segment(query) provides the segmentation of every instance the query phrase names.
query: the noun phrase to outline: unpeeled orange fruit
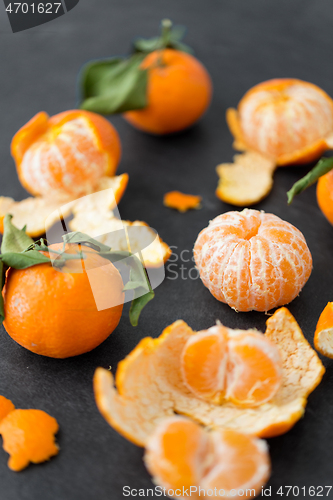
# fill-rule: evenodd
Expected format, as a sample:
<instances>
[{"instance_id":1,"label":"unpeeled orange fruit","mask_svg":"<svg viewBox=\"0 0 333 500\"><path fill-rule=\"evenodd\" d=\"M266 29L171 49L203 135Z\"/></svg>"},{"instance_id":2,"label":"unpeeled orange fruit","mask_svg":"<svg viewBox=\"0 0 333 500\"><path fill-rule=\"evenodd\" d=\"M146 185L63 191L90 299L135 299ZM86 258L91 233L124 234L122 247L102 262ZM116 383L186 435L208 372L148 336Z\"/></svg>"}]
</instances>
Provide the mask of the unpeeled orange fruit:
<instances>
[{"instance_id":1,"label":"unpeeled orange fruit","mask_svg":"<svg viewBox=\"0 0 333 500\"><path fill-rule=\"evenodd\" d=\"M12 141L11 148L12 155L16 163L19 178L23 186L33 195L48 196L54 197L63 194L78 196L93 192L102 176L112 176L115 172L120 159L121 149L119 137L114 127L104 118L97 114L81 110L72 110L63 112L50 118L45 112L41 112L36 115L16 133Z\"/></svg>"},{"instance_id":2,"label":"unpeeled orange fruit","mask_svg":"<svg viewBox=\"0 0 333 500\"><path fill-rule=\"evenodd\" d=\"M209 226L200 232L194 246L194 257L203 283L210 291L214 297L239 311L248 311L252 310L265 311L289 303L298 295L311 274L312 266L312 258L304 237L300 231L292 225L272 214L268 214L254 210L245 209L241 212L232 211L220 215L210 222Z\"/></svg>"},{"instance_id":3,"label":"unpeeled orange fruit","mask_svg":"<svg viewBox=\"0 0 333 500\"><path fill-rule=\"evenodd\" d=\"M163 421L149 438L147 442L144 460L148 470L152 475L155 483L166 489L166 494L174 498L190 496L195 500L207 496L216 498L229 497L235 497L252 498L260 493L262 487L268 479L270 472L270 461L267 444L262 440L228 429L222 429L218 431L208 432L197 424L182 417L172 417Z\"/></svg>"},{"instance_id":4,"label":"unpeeled orange fruit","mask_svg":"<svg viewBox=\"0 0 333 500\"><path fill-rule=\"evenodd\" d=\"M67 260L64 266L60 269L53 267L51 263L43 263L22 270L10 268L7 272L5 286L3 291L5 318L3 323L8 334L19 344L35 353L56 358L64 358L81 354L90 351L103 342L117 326L121 317L124 299L122 278L119 272L112 263L99 255L96 251L82 245L69 244L65 246L66 253L73 254L82 250L85 256L83 259ZM53 256L52 250L57 251L63 250L63 244L54 244L49 247Z\"/></svg>"},{"instance_id":5,"label":"unpeeled orange fruit","mask_svg":"<svg viewBox=\"0 0 333 500\"><path fill-rule=\"evenodd\" d=\"M296 321L286 308L280 308L267 321L265 338L270 340L278 350L282 361L282 383L273 398L262 404L248 408L230 401L224 401L218 405L194 394L185 384L182 369L182 354L186 343L197 335L185 322L180 320L167 327L159 337L154 339L149 337L142 339L135 349L123 360L118 364L115 381L110 371L102 368L97 369L94 376L94 389L97 406L109 424L129 440L140 446L145 446L149 437L163 419L179 414L187 416L207 427L215 429L227 428L261 437L270 437L285 433L303 416L308 396L320 382L325 370L320 360L303 335ZM261 377L261 367L257 370Z\"/></svg>"},{"instance_id":6,"label":"unpeeled orange fruit","mask_svg":"<svg viewBox=\"0 0 333 500\"><path fill-rule=\"evenodd\" d=\"M322 212L330 223L333 225L333 170L322 176L318 179L317 188L316 192L318 204Z\"/></svg>"},{"instance_id":7,"label":"unpeeled orange fruit","mask_svg":"<svg viewBox=\"0 0 333 500\"><path fill-rule=\"evenodd\" d=\"M154 134L167 134L180 131L194 124L206 110L211 100L212 88L210 76L202 64L192 55L174 49L164 49L151 52L142 63L142 69L148 69L148 83L147 94L148 106L142 109L125 112L123 116L127 121L139 129Z\"/></svg>"},{"instance_id":8,"label":"unpeeled orange fruit","mask_svg":"<svg viewBox=\"0 0 333 500\"><path fill-rule=\"evenodd\" d=\"M183 349L181 363L183 379L186 385L195 395L204 399L218 404L228 400L243 407L251 407L258 406L272 399L279 389L282 381L282 361L277 347L268 339L259 332L253 331L233 330L217 325L190 337Z\"/></svg>"},{"instance_id":9,"label":"unpeeled orange fruit","mask_svg":"<svg viewBox=\"0 0 333 500\"><path fill-rule=\"evenodd\" d=\"M239 103L237 111L231 108L227 110L227 121L230 129L235 139L235 147L238 149L253 150L274 159L277 165L285 165L293 163L306 163L314 160L332 146L333 120L333 102L330 96L319 87L311 83L296 79L283 78L265 81L251 88L244 96Z\"/></svg>"}]
</instances>

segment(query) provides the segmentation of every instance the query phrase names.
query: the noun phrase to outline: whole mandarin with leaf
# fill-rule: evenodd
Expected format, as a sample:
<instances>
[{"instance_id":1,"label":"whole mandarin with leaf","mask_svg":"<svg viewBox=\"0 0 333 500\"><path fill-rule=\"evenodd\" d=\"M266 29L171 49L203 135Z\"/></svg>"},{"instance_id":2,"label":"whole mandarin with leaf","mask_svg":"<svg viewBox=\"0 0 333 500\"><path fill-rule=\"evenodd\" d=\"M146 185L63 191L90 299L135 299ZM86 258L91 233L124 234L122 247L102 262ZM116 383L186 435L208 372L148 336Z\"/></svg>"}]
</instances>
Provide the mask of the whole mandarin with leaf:
<instances>
[{"instance_id":1,"label":"whole mandarin with leaf","mask_svg":"<svg viewBox=\"0 0 333 500\"><path fill-rule=\"evenodd\" d=\"M211 99L212 91L212 84L209 74L202 64L191 54L192 50L181 41L185 31L183 26L173 26L169 19L164 19L161 24L162 30L161 35L150 39L138 38L133 41L133 52L128 56L97 60L88 62L81 71L79 79L82 98L81 108L103 114L123 113L124 118L135 127L146 132L160 135L178 132L194 124L207 109Z\"/></svg>"},{"instance_id":2,"label":"whole mandarin with leaf","mask_svg":"<svg viewBox=\"0 0 333 500\"><path fill-rule=\"evenodd\" d=\"M16 163L19 179L27 191L36 196L52 196L63 195L78 196L91 193L103 176L114 176L121 156L121 146L118 134L114 127L104 118L98 114L82 110L69 110L56 115L50 118L45 112L41 112L36 115L15 134L11 144L11 153Z\"/></svg>"},{"instance_id":3,"label":"whole mandarin with leaf","mask_svg":"<svg viewBox=\"0 0 333 500\"><path fill-rule=\"evenodd\" d=\"M117 326L120 320L124 303L123 283L120 273L112 263L102 257L92 248L71 244L65 246L66 254L74 255L81 249L86 258L67 260L62 267L55 267L51 262L38 264L24 269L8 268L3 294L5 319L3 323L8 334L19 344L31 351L41 355L57 358L64 358L81 354L92 350L104 341ZM63 243L50 245L50 253L63 250ZM98 310L97 304L101 307L104 303L105 309ZM98 286L92 287L93 281ZM47 252L42 252L47 256Z\"/></svg>"},{"instance_id":4,"label":"whole mandarin with leaf","mask_svg":"<svg viewBox=\"0 0 333 500\"><path fill-rule=\"evenodd\" d=\"M310 276L312 269L312 257L303 235L296 227L274 215L255 210L245 209L241 212L231 211L218 216L210 222L209 226L200 232L194 246L194 257L203 283L209 290L215 298L239 311L268 311L273 308L287 304L297 297Z\"/></svg>"},{"instance_id":5,"label":"whole mandarin with leaf","mask_svg":"<svg viewBox=\"0 0 333 500\"><path fill-rule=\"evenodd\" d=\"M147 98L148 106L144 108L126 112L123 116L130 124L143 131L155 134L167 134L181 131L192 125L201 117L208 107L212 93L212 85L210 77L203 65L193 56L187 53L172 49L162 49L150 53L143 61L141 67L148 70Z\"/></svg>"},{"instance_id":6,"label":"whole mandarin with leaf","mask_svg":"<svg viewBox=\"0 0 333 500\"><path fill-rule=\"evenodd\" d=\"M230 130L234 137L236 149L247 150L253 150L273 159L278 166L294 163L306 163L316 160L324 151L333 147L333 101L329 95L316 85L302 80L287 78L267 80L250 89L239 102L237 110L232 108L227 110L227 120Z\"/></svg>"}]
</instances>

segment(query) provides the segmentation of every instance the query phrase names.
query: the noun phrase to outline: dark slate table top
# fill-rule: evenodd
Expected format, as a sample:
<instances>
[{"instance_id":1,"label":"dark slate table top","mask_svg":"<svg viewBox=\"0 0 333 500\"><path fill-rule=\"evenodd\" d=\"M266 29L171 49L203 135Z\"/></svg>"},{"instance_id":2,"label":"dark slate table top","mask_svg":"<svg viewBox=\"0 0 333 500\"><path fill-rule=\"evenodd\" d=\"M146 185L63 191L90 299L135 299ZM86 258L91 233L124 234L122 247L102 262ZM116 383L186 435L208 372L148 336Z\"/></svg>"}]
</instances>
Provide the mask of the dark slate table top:
<instances>
[{"instance_id":1,"label":"dark slate table top","mask_svg":"<svg viewBox=\"0 0 333 500\"><path fill-rule=\"evenodd\" d=\"M118 130L123 144L123 155L118 173L129 172L130 183L119 207L122 218L147 221L174 250L179 259L171 269L167 266L166 279L156 291L156 297L143 313L138 328L130 327L127 305L119 326L109 339L91 353L67 360L56 360L38 356L20 347L0 327L0 392L22 408L41 408L57 418L60 425L58 440L61 450L58 456L46 464L31 467L20 473L11 472L6 466L7 454L0 449L0 500L59 500L122 499L124 485L137 489L151 487L151 480L142 463L142 450L124 439L106 423L97 410L92 392L92 377L96 366L116 368L117 363L145 336L157 337L164 327L180 317L197 330L211 326L218 319L231 327L264 329L266 317L263 313L237 313L214 299L199 280L191 279L193 262L180 262L181 250L191 251L197 234L215 216L232 208L214 196L217 180L215 165L233 159L232 140L224 119L226 107L236 105L246 90L258 82L275 77L294 77L314 82L333 96L332 34L333 8L331 0L250 0L170 0L166 2L159 0L81 0L76 7L64 16L44 26L16 34L10 32L3 5L0 9L0 194L22 199L27 195L19 183L9 149L10 140L16 131L38 111L45 110L51 115L74 107L76 102L75 86L77 73L84 62L90 59L127 52L134 35L154 36L161 18L167 17L188 27L186 42L192 46L212 76L214 89L212 105L200 124L181 134L171 137L152 137L136 131L119 116L110 118ZM276 494L279 486L323 486L332 484L333 438L333 366L331 360L323 359L327 371L321 385L310 397L305 416L288 434L269 440L273 469L271 478L272 498L282 498ZM307 168L280 168L276 173L273 191L255 208L271 212L292 223L304 233L313 256L314 270L303 292L289 307L311 344L317 319L327 302L333 300L333 230L317 207L314 186L297 199L290 208L286 203L286 192ZM174 189L203 196L203 210L180 214L162 206L163 193ZM174 279L173 271L181 272L180 265L184 265L183 278ZM309 494L301 491L299 498L310 498Z\"/></svg>"}]
</instances>

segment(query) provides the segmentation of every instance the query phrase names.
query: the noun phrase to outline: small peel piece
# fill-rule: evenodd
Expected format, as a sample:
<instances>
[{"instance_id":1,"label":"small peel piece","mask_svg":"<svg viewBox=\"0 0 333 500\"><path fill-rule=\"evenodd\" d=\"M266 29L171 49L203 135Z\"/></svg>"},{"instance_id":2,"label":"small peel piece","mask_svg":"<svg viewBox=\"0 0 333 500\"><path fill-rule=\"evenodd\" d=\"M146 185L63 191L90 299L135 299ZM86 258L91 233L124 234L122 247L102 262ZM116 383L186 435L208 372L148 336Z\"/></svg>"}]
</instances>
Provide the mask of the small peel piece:
<instances>
[{"instance_id":1,"label":"small peel piece","mask_svg":"<svg viewBox=\"0 0 333 500\"><path fill-rule=\"evenodd\" d=\"M283 377L281 387L272 400L255 408L242 408L230 402L218 406L195 397L185 386L182 379L180 361L182 351L186 342L195 332L182 320L177 321L165 329L161 336L156 339L144 338L138 345L118 366L116 377L116 389L113 384L113 376L109 371L102 368L97 369L94 376L94 389L97 406L102 414L112 427L137 445L144 446L149 436L163 419L178 414L185 415L206 426L216 429L229 428L260 437L270 437L286 433L303 416L308 396L320 382L325 370L319 358L304 337L296 321L286 308L280 308L267 322L266 336L278 346L282 360Z\"/></svg>"},{"instance_id":2,"label":"small peel piece","mask_svg":"<svg viewBox=\"0 0 333 500\"><path fill-rule=\"evenodd\" d=\"M8 399L1 395L0 396L0 422L11 412L15 410L15 407L11 400Z\"/></svg>"},{"instance_id":3,"label":"small peel piece","mask_svg":"<svg viewBox=\"0 0 333 500\"><path fill-rule=\"evenodd\" d=\"M0 433L3 439L3 448L10 456L8 463L9 468L14 471L20 471L28 466L30 462L35 463L42 463L58 453L59 449L55 442L54 436L57 432L59 427L57 421L52 417L43 411L34 409L15 409L8 413L6 417L0 422Z\"/></svg>"},{"instance_id":4,"label":"small peel piece","mask_svg":"<svg viewBox=\"0 0 333 500\"><path fill-rule=\"evenodd\" d=\"M157 268L163 265L168 259L172 253L168 245L159 237L157 233L144 222L138 221L133 222L121 220L115 217L112 212L106 212L102 213L96 210L88 210L86 211L81 211L69 222L69 226L72 231L78 231L83 232L94 238L101 243L109 246L114 250L129 251L135 254L141 261L141 255L145 266L149 268Z\"/></svg>"},{"instance_id":5,"label":"small peel piece","mask_svg":"<svg viewBox=\"0 0 333 500\"><path fill-rule=\"evenodd\" d=\"M273 185L273 174L276 168L275 161L254 151L249 151L234 156L234 163L224 163L217 166L216 170L220 178L216 192L217 197L226 203L238 206L248 206L257 203L267 196L271 190Z\"/></svg>"},{"instance_id":6,"label":"small peel piece","mask_svg":"<svg viewBox=\"0 0 333 500\"><path fill-rule=\"evenodd\" d=\"M180 212L185 212L191 209L200 209L201 205L202 197L200 196L185 194L179 191L172 191L165 194L163 202L166 207L172 208L177 210Z\"/></svg>"},{"instance_id":7,"label":"small peel piece","mask_svg":"<svg viewBox=\"0 0 333 500\"><path fill-rule=\"evenodd\" d=\"M126 188L128 181L128 174L121 174L123 175L112 177L102 177L99 182L95 191L100 196L90 197L86 197L75 199L66 196L54 199L46 197L30 197L18 202L8 197L0 197L0 232L3 233L3 219L8 212L13 215L13 224L17 227L27 226L26 233L32 237L37 237L43 234L55 223L59 220L59 215L63 218L67 217L72 213L77 214L81 211L96 210L112 210L120 200Z\"/></svg>"},{"instance_id":8,"label":"small peel piece","mask_svg":"<svg viewBox=\"0 0 333 500\"><path fill-rule=\"evenodd\" d=\"M333 359L333 302L328 302L328 303L323 310L319 318L316 328L314 338L314 344L317 351L328 358Z\"/></svg>"}]
</instances>

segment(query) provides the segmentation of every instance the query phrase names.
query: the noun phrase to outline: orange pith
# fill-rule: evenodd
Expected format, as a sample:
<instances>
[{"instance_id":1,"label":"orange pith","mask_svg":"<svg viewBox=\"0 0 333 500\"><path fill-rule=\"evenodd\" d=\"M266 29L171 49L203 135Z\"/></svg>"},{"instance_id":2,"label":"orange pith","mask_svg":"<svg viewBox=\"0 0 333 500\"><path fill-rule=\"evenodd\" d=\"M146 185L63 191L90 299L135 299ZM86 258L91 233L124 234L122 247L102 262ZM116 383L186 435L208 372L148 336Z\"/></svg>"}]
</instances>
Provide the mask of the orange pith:
<instances>
[{"instance_id":1,"label":"orange pith","mask_svg":"<svg viewBox=\"0 0 333 500\"><path fill-rule=\"evenodd\" d=\"M206 491L209 496L219 497L216 491L225 490L225 496L230 496L232 489L254 488L256 496L269 477L270 469L270 461L267 446L265 442L232 430L224 430L208 432L190 420L180 417L174 417L167 419L159 425L148 440L144 460L149 471L152 475L155 483L170 490L183 489L189 489L192 485L191 498L198 499ZM202 490L199 496L199 486ZM209 492L215 490L215 495ZM178 493L174 493L175 498Z\"/></svg>"},{"instance_id":2,"label":"orange pith","mask_svg":"<svg viewBox=\"0 0 333 500\"><path fill-rule=\"evenodd\" d=\"M215 326L205 331L199 332L188 340L183 350L181 363L183 378L186 385L195 395L211 402L218 403L229 401L241 406L248 407L258 406L272 399L280 387L282 378L282 362L278 351L274 344L259 333L254 331L231 330L221 326Z\"/></svg>"},{"instance_id":3,"label":"orange pith","mask_svg":"<svg viewBox=\"0 0 333 500\"><path fill-rule=\"evenodd\" d=\"M58 358L73 356L92 350L106 339L118 325L121 316L124 300L122 279L117 269L108 261L100 256L91 248L80 246L86 257L82 260L69 260L61 270L55 268L50 264L40 264L21 270L10 268L7 273L5 286L3 291L5 314L4 326L10 336L21 345L35 353ZM66 253L75 253L79 251L78 245L67 245ZM62 250L63 244L50 245L51 250Z\"/></svg>"},{"instance_id":4,"label":"orange pith","mask_svg":"<svg viewBox=\"0 0 333 500\"><path fill-rule=\"evenodd\" d=\"M3 449L10 454L7 466L14 471L20 471L29 465L29 462L36 463L44 462L58 453L59 449L55 442L54 434L58 432L58 425L55 419L43 411L32 409L27 410L15 409L0 421L0 433L3 439Z\"/></svg>"},{"instance_id":5,"label":"orange pith","mask_svg":"<svg viewBox=\"0 0 333 500\"><path fill-rule=\"evenodd\" d=\"M227 212L217 217L204 229L199 234L194 247L194 257L203 283L210 291L214 297L239 311L248 311L252 310L265 311L291 302L299 293L310 276L312 268L312 258L304 237L300 231L289 223L272 214L268 214L254 210L245 209L241 212Z\"/></svg>"},{"instance_id":6,"label":"orange pith","mask_svg":"<svg viewBox=\"0 0 333 500\"><path fill-rule=\"evenodd\" d=\"M94 113L80 110L74 110L61 113L50 118L45 112L40 112L16 133L12 141L11 148L12 155L16 163L19 178L22 184L31 194L43 196L65 194L78 196L92 192L101 177L114 175L120 158L121 150L120 141L117 133L113 126L104 118Z\"/></svg>"},{"instance_id":7,"label":"orange pith","mask_svg":"<svg viewBox=\"0 0 333 500\"><path fill-rule=\"evenodd\" d=\"M326 174L320 177L317 184L317 188L316 192L318 204L322 212L330 223L333 225L333 171L331 171Z\"/></svg>"},{"instance_id":8,"label":"orange pith","mask_svg":"<svg viewBox=\"0 0 333 500\"><path fill-rule=\"evenodd\" d=\"M236 140L236 145L241 149L251 149L273 158L279 166L294 163L305 163L315 160L329 147L326 139L333 131L333 101L323 90L311 83L295 79L287 79L270 80L259 84L250 89L241 100L238 106L238 111L231 109L227 111L227 119L230 129Z\"/></svg>"},{"instance_id":9,"label":"orange pith","mask_svg":"<svg viewBox=\"0 0 333 500\"><path fill-rule=\"evenodd\" d=\"M328 302L321 314L318 321L315 332L314 339L314 343L315 347L320 353L329 358L333 359L333 302Z\"/></svg>"},{"instance_id":10,"label":"orange pith","mask_svg":"<svg viewBox=\"0 0 333 500\"><path fill-rule=\"evenodd\" d=\"M195 57L180 51L169 49L152 52L143 60L142 67L148 70L148 87L147 92L148 106L142 109L126 112L124 116L126 120L139 129L155 134L166 134L180 131L188 127L197 121L206 110L210 102L212 91L212 85L209 75L204 67Z\"/></svg>"}]
</instances>

